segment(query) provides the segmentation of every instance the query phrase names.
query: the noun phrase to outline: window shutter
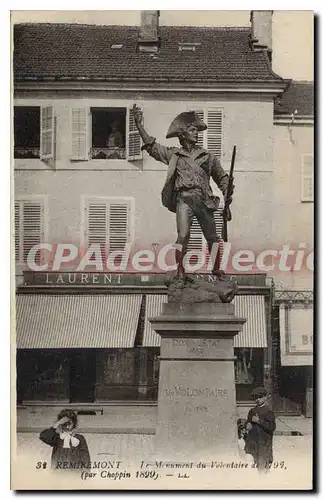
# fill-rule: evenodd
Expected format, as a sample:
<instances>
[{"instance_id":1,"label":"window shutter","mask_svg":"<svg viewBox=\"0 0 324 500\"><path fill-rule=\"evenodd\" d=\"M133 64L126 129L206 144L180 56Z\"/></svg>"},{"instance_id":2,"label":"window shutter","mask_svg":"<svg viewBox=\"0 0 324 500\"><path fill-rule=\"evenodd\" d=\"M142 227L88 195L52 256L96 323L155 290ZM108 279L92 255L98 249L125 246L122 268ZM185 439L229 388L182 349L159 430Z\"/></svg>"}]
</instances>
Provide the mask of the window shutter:
<instances>
[{"instance_id":1,"label":"window shutter","mask_svg":"<svg viewBox=\"0 0 324 500\"><path fill-rule=\"evenodd\" d=\"M193 220L191 227L190 233L190 237L187 248L191 251L203 251L203 243L205 240L202 233L199 223L196 217L194 217Z\"/></svg>"},{"instance_id":2,"label":"window shutter","mask_svg":"<svg viewBox=\"0 0 324 500\"><path fill-rule=\"evenodd\" d=\"M22 247L22 243L21 238L22 240L21 221L22 217L21 212L22 204L18 201L16 201L15 204L14 208L15 226L15 260L17 263L22 261L21 251Z\"/></svg>"},{"instance_id":3,"label":"window shutter","mask_svg":"<svg viewBox=\"0 0 324 500\"><path fill-rule=\"evenodd\" d=\"M127 160L131 161L140 160L142 159L142 151L141 149L142 143L140 135L135 124L135 122L132 109L128 109L127 118Z\"/></svg>"},{"instance_id":4,"label":"window shutter","mask_svg":"<svg viewBox=\"0 0 324 500\"><path fill-rule=\"evenodd\" d=\"M42 201L34 201L20 200L15 202L15 257L17 263L23 263L27 261L27 257L32 247L44 241L44 205ZM40 264L42 259L41 252L37 251L35 260L37 264Z\"/></svg>"},{"instance_id":5,"label":"window shutter","mask_svg":"<svg viewBox=\"0 0 324 500\"><path fill-rule=\"evenodd\" d=\"M308 201L312 202L314 199L314 182L313 178L314 174L313 170L313 156L309 154L302 156L302 161L301 184L301 201Z\"/></svg>"},{"instance_id":6,"label":"window shutter","mask_svg":"<svg viewBox=\"0 0 324 500\"><path fill-rule=\"evenodd\" d=\"M216 232L219 237L222 238L223 220L223 208L218 208L218 210L214 212L214 218L216 226Z\"/></svg>"},{"instance_id":7,"label":"window shutter","mask_svg":"<svg viewBox=\"0 0 324 500\"><path fill-rule=\"evenodd\" d=\"M86 206L86 242L88 247L92 244L99 244L101 249L103 259L106 261L109 253L119 250L124 250L125 246L130 240L130 222L131 206L129 200L115 200L107 198L108 199L89 200Z\"/></svg>"},{"instance_id":8,"label":"window shutter","mask_svg":"<svg viewBox=\"0 0 324 500\"><path fill-rule=\"evenodd\" d=\"M88 203L86 210L87 210L86 223L87 221L87 246L94 244L100 245L101 253L103 259L106 259L106 255L108 219L108 212L107 205L106 201L100 201L96 202L92 201Z\"/></svg>"},{"instance_id":9,"label":"window shutter","mask_svg":"<svg viewBox=\"0 0 324 500\"><path fill-rule=\"evenodd\" d=\"M33 246L41 243L43 239L43 208L42 203L38 202L30 201L23 203L23 261L26 262L28 254L30 250ZM35 261L39 264L41 260L40 253L38 251L36 256Z\"/></svg>"},{"instance_id":10,"label":"window shutter","mask_svg":"<svg viewBox=\"0 0 324 500\"><path fill-rule=\"evenodd\" d=\"M208 109L207 114L207 127L208 125L207 134L207 147L208 151L214 154L218 158L222 158L222 147L223 125L223 114L222 109Z\"/></svg>"},{"instance_id":11,"label":"window shutter","mask_svg":"<svg viewBox=\"0 0 324 500\"><path fill-rule=\"evenodd\" d=\"M52 105L48 106L41 107L40 128L40 158L43 160L54 159L54 145L55 129L54 108Z\"/></svg>"},{"instance_id":12,"label":"window shutter","mask_svg":"<svg viewBox=\"0 0 324 500\"><path fill-rule=\"evenodd\" d=\"M200 147L204 148L206 147L205 143L205 139L206 131L202 131L198 133L198 138L197 145ZM204 121L204 111L202 110L196 110L196 112L200 119Z\"/></svg>"},{"instance_id":13,"label":"window shutter","mask_svg":"<svg viewBox=\"0 0 324 500\"><path fill-rule=\"evenodd\" d=\"M88 154L89 150L88 145L89 123L89 113L88 108L71 108L71 160L88 160Z\"/></svg>"},{"instance_id":14,"label":"window shutter","mask_svg":"<svg viewBox=\"0 0 324 500\"><path fill-rule=\"evenodd\" d=\"M126 244L130 239L130 205L126 202L115 202L111 201L109 205L109 239L108 241L109 253L119 250L124 250Z\"/></svg>"}]
</instances>

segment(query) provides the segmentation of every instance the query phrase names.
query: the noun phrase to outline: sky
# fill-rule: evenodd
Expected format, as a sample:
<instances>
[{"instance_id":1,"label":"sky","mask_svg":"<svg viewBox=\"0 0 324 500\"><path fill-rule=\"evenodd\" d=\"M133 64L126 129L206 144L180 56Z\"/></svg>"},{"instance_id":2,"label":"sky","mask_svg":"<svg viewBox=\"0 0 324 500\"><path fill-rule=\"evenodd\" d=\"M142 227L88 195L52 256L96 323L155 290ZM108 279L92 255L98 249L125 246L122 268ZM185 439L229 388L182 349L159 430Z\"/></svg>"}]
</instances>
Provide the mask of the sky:
<instances>
[{"instance_id":1,"label":"sky","mask_svg":"<svg viewBox=\"0 0 324 500\"><path fill-rule=\"evenodd\" d=\"M296 80L307 81L313 81L313 11L293 11L275 10L273 14L273 70L284 78L292 78ZM17 11L12 11L12 22L60 22L96 24L140 25L140 11L122 10L70 11L66 10L54 11ZM169 25L248 27L250 23L250 10L241 11L201 10L160 10L160 25Z\"/></svg>"}]
</instances>

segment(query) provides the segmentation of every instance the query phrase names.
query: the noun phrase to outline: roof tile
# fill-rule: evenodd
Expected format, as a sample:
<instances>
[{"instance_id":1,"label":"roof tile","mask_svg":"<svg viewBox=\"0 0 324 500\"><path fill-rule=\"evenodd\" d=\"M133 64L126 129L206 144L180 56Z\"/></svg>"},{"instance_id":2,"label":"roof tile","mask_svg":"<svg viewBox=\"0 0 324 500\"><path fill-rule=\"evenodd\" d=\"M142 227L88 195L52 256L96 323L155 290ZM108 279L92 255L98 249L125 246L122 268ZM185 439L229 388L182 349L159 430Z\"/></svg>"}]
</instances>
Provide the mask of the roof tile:
<instances>
[{"instance_id":1,"label":"roof tile","mask_svg":"<svg viewBox=\"0 0 324 500\"><path fill-rule=\"evenodd\" d=\"M275 115L285 115L294 113L297 109L297 116L312 116L314 113L314 86L313 82L304 82L292 81L287 89L281 97L275 100Z\"/></svg>"},{"instance_id":2,"label":"roof tile","mask_svg":"<svg viewBox=\"0 0 324 500\"><path fill-rule=\"evenodd\" d=\"M14 26L14 79L72 78L102 79L107 80L135 79L181 81L179 80L198 81L212 80L217 81L271 81L282 80L279 76L273 73L269 67L265 54L252 51L249 44L250 30L239 28L160 27L159 34L161 41L160 49L154 58L137 50L138 27L67 24L19 24ZM200 42L195 51L179 51L179 42ZM120 50L110 48L114 44L124 44Z\"/></svg>"}]
</instances>

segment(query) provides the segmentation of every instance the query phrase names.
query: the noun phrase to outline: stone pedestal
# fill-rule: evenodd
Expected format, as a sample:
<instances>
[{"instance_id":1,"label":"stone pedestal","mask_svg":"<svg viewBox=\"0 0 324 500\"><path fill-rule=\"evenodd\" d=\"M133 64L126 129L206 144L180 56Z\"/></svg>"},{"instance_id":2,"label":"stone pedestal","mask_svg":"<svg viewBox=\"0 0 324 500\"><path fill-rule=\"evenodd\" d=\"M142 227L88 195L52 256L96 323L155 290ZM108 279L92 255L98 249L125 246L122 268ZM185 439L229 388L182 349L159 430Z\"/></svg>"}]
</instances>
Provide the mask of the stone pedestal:
<instances>
[{"instance_id":1,"label":"stone pedestal","mask_svg":"<svg viewBox=\"0 0 324 500\"><path fill-rule=\"evenodd\" d=\"M197 460L220 459L237 457L238 448L234 363L233 337L241 330L246 319L235 317L233 304L211 303L184 304L180 302L164 304L162 316L150 319L152 326L161 337L160 368L156 440L156 456L165 460Z\"/></svg>"}]
</instances>

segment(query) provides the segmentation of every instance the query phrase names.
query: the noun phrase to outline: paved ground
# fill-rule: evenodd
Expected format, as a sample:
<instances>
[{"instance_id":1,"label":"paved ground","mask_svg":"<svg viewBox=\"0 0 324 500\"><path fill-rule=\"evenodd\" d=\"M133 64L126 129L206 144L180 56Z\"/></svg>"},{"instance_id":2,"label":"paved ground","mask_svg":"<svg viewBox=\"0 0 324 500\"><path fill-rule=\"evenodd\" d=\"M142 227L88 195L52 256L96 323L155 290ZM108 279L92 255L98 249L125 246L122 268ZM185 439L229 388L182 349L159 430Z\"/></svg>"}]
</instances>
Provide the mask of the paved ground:
<instances>
[{"instance_id":1,"label":"paved ground","mask_svg":"<svg viewBox=\"0 0 324 500\"><path fill-rule=\"evenodd\" d=\"M104 406L103 415L99 412L94 415L79 416L79 426L80 432L97 433L117 433L121 434L128 433L135 433L154 434L156 425L156 406L134 406L131 405L127 406ZM50 425L61 408L45 407L34 407L18 409L17 416L17 427L19 432L39 432ZM277 435L290 435L297 432L303 435L308 435L312 434L312 419L301 417L283 417L281 416L277 418ZM244 418L247 416L248 408L237 407L238 417Z\"/></svg>"},{"instance_id":2,"label":"paved ground","mask_svg":"<svg viewBox=\"0 0 324 500\"><path fill-rule=\"evenodd\" d=\"M178 473L172 477L166 477L167 470L160 474L159 480L149 482L137 479L134 472L131 479L116 480L99 477L102 471L98 469L98 477L87 481L80 481L76 487L107 489L121 488L125 489L137 487L141 488L184 489L202 488L219 489L251 489L255 488L278 489L310 489L312 473L312 436L274 436L274 468L266 477L261 479L257 471L251 469L247 471L217 470L202 471L198 469L189 472L185 483L178 480ZM85 433L91 456L92 462L112 462L118 460L122 461L121 472L129 471L132 463L138 471L142 460L152 462L154 458L154 444L155 436L142 434L109 434ZM17 460L15 469L18 473L16 481L24 477L24 486L26 482L35 488L40 487L71 488L71 483L60 477L58 483L56 476L55 483L51 485L53 475L48 475L47 470L36 470L38 462L49 464L51 449L38 439L38 434L29 432L17 434ZM242 453L240 460L246 462L249 457ZM111 472L120 472L113 468Z\"/></svg>"},{"instance_id":3,"label":"paved ground","mask_svg":"<svg viewBox=\"0 0 324 500\"><path fill-rule=\"evenodd\" d=\"M79 416L79 432L83 433L87 440L92 461L107 463L120 460L123 474L130 473L130 478L116 479L116 465L111 469L112 479L100 476L107 474L107 470L97 470L96 476L83 481L78 477L76 485L66 476L53 479L53 474L48 473L48 465L50 461L51 449L39 440L39 432L52 424L59 409L40 407L20 409L17 413L17 423L18 427L17 442L13 448L16 452L13 480L14 489L78 489L82 488L97 489L242 489L310 489L312 482L312 420L301 417L277 417L277 433L274 437L274 469L265 477L261 478L257 471L249 466L248 470L219 469L207 470L199 469L187 471L188 478L179 478L178 473L166 476L168 470L160 471L158 479L136 477L144 472L140 468L141 461L155 462L156 458L154 454L155 446L156 406L105 406L103 414L83 415ZM238 416L246 417L248 408L238 408ZM246 463L250 457L241 452L240 460ZM41 463L41 467L37 470L37 463ZM41 468L45 461L46 469Z\"/></svg>"}]
</instances>

